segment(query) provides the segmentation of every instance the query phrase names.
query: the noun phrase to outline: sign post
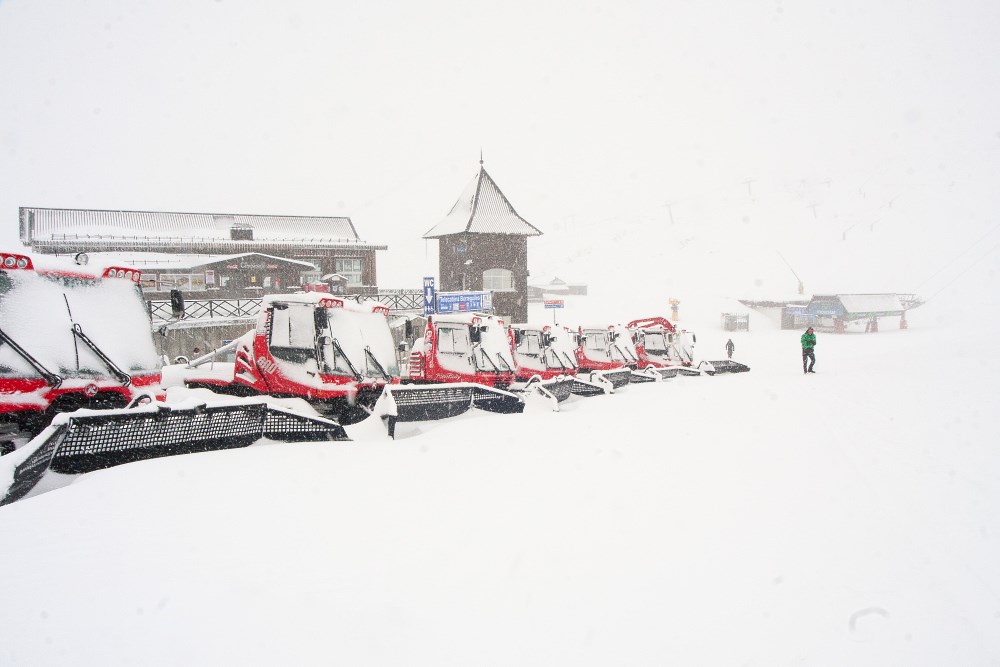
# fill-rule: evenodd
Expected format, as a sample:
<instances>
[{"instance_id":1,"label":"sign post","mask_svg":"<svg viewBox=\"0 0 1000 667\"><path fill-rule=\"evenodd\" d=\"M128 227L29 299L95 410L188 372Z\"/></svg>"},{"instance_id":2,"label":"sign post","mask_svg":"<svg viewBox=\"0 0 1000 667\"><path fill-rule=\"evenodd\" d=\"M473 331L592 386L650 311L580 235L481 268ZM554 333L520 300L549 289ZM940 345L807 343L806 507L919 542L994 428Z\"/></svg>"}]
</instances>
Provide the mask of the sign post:
<instances>
[{"instance_id":1,"label":"sign post","mask_svg":"<svg viewBox=\"0 0 1000 667\"><path fill-rule=\"evenodd\" d=\"M549 309L553 309L553 324L556 324L556 309L562 309L564 306L564 301L560 299L561 300L544 300L544 308Z\"/></svg>"},{"instance_id":2,"label":"sign post","mask_svg":"<svg viewBox=\"0 0 1000 667\"><path fill-rule=\"evenodd\" d=\"M435 311L435 278L432 276L423 278L423 313L425 316L432 315Z\"/></svg>"}]
</instances>

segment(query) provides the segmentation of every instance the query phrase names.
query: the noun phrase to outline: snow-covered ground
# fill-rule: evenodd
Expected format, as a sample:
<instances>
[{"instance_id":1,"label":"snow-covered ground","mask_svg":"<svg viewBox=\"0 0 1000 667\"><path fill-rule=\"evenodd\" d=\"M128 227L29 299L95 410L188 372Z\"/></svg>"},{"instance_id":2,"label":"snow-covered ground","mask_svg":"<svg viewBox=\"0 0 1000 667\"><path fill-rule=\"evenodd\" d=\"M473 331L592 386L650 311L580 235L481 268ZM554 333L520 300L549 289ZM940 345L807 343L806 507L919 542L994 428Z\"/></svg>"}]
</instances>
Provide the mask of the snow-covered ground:
<instances>
[{"instance_id":1,"label":"snow-covered ground","mask_svg":"<svg viewBox=\"0 0 1000 667\"><path fill-rule=\"evenodd\" d=\"M755 317L752 332L736 337L736 358L753 366L752 373L628 387L614 396L572 400L558 414L533 403L524 415L474 414L407 432L408 437L389 442L378 423L349 427L354 443L277 444L143 462L85 475L71 485L0 508L0 567L5 574L0 612L0 665L102 664L599 665L727 664L750 665L984 665L1000 661L1000 431L993 416L1000 362L980 336L964 333L933 303L911 313L911 330L866 335L819 335L817 375L801 374L797 336ZM698 330L701 358L718 358L727 335L706 321Z\"/></svg>"}]
</instances>

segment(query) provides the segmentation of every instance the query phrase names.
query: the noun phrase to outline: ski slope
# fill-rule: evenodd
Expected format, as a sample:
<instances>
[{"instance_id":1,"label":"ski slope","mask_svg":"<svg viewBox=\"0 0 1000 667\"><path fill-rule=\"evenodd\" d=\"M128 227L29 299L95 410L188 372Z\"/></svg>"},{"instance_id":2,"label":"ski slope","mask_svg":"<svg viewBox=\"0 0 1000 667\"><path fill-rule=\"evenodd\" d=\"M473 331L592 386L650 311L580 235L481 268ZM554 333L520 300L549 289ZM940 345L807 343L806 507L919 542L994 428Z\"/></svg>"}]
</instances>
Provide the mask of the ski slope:
<instances>
[{"instance_id":1,"label":"ski slope","mask_svg":"<svg viewBox=\"0 0 1000 667\"><path fill-rule=\"evenodd\" d=\"M70 485L0 509L4 605L0 605L0 663L14 665L95 664L607 665L712 664L988 665L1000 658L1000 459L994 409L998 359L939 319L940 309L930 305L911 314L911 329L870 335L819 335L817 375L802 375L796 333L759 323L736 339L737 358L752 365L752 373L628 387L614 396L572 400L558 413L532 403L523 415L475 414L406 431L393 443L378 423L350 427L353 443L277 444L149 461L85 475ZM707 325L698 339L702 358L725 336Z\"/></svg>"}]
</instances>

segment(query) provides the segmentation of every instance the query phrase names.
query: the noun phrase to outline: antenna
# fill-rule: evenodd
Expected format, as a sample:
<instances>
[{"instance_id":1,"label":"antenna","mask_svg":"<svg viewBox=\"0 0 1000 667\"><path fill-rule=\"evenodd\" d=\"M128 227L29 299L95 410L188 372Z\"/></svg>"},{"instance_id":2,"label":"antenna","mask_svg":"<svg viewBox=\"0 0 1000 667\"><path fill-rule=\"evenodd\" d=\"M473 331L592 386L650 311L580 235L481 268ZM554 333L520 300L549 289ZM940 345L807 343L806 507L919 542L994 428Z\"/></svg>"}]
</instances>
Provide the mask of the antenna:
<instances>
[{"instance_id":1,"label":"antenna","mask_svg":"<svg viewBox=\"0 0 1000 667\"><path fill-rule=\"evenodd\" d=\"M483 155L483 151L481 147L480 152L480 160L479 162L481 166L484 164Z\"/></svg>"}]
</instances>

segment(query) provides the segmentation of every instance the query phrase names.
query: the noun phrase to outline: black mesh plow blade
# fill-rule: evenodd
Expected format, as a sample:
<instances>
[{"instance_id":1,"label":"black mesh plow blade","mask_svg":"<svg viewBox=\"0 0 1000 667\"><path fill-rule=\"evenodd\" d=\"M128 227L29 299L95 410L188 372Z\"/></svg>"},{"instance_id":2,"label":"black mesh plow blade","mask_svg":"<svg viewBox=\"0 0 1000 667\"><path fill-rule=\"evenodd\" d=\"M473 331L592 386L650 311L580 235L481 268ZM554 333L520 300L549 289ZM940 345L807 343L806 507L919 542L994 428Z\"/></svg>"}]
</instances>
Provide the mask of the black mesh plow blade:
<instances>
[{"instance_id":1,"label":"black mesh plow blade","mask_svg":"<svg viewBox=\"0 0 1000 667\"><path fill-rule=\"evenodd\" d=\"M10 504L28 494L48 471L66 474L80 474L140 460L198 452L245 447L262 438L291 441L349 440L343 427L334 421L300 414L259 403L175 408L159 405L152 409L124 409L66 417L64 422L53 425L25 446L35 448L34 452L15 468L14 479L0 505Z\"/></svg>"},{"instance_id":2,"label":"black mesh plow blade","mask_svg":"<svg viewBox=\"0 0 1000 667\"><path fill-rule=\"evenodd\" d=\"M712 361L708 362L714 367L716 374L749 372L751 367L728 359L726 360Z\"/></svg>"},{"instance_id":3,"label":"black mesh plow blade","mask_svg":"<svg viewBox=\"0 0 1000 667\"><path fill-rule=\"evenodd\" d=\"M385 422L389 437L394 438L397 423L439 420L459 415L474 407L484 410L503 413L518 413L523 411L524 403L520 398L508 392L481 385L468 383L422 385L416 384L387 386L374 412Z\"/></svg>"},{"instance_id":4,"label":"black mesh plow blade","mask_svg":"<svg viewBox=\"0 0 1000 667\"><path fill-rule=\"evenodd\" d=\"M597 384L578 378L574 378L571 386L571 390L574 395L589 397L606 394L607 392L605 388Z\"/></svg>"},{"instance_id":5,"label":"black mesh plow blade","mask_svg":"<svg viewBox=\"0 0 1000 667\"><path fill-rule=\"evenodd\" d=\"M385 421L389 437L394 437L396 422L413 422L439 420L459 415L472 408L474 387L464 384L436 384L434 385L394 385L385 387L380 403L376 405L376 414L381 412L380 416ZM379 405L386 405L380 411Z\"/></svg>"},{"instance_id":6,"label":"black mesh plow blade","mask_svg":"<svg viewBox=\"0 0 1000 667\"><path fill-rule=\"evenodd\" d=\"M573 389L577 379L567 376L562 376L556 378L542 381L541 386L543 387L555 397L558 402L563 402L573 394Z\"/></svg>"},{"instance_id":7,"label":"black mesh plow blade","mask_svg":"<svg viewBox=\"0 0 1000 667\"><path fill-rule=\"evenodd\" d=\"M617 389L630 383L632 374L631 369L627 368L618 369L605 371L601 371L601 375L607 380L612 383L613 388Z\"/></svg>"},{"instance_id":8,"label":"black mesh plow blade","mask_svg":"<svg viewBox=\"0 0 1000 667\"><path fill-rule=\"evenodd\" d=\"M523 412L525 405L521 398L509 392L485 386L475 386L473 392L473 403L476 408L487 411L505 414L517 414Z\"/></svg>"},{"instance_id":9,"label":"black mesh plow blade","mask_svg":"<svg viewBox=\"0 0 1000 667\"><path fill-rule=\"evenodd\" d=\"M659 381L661 378L656 374L647 370L632 370L630 374L630 384L646 383Z\"/></svg>"}]
</instances>

